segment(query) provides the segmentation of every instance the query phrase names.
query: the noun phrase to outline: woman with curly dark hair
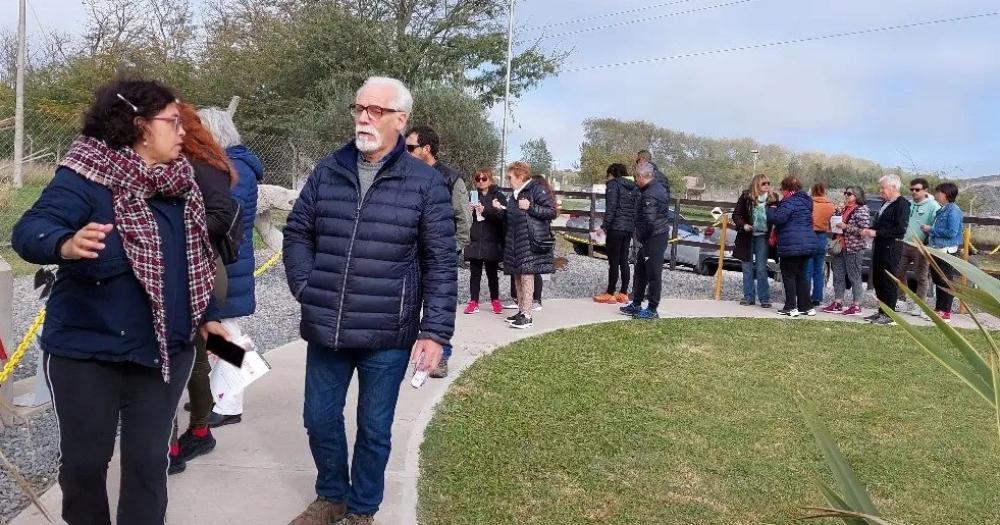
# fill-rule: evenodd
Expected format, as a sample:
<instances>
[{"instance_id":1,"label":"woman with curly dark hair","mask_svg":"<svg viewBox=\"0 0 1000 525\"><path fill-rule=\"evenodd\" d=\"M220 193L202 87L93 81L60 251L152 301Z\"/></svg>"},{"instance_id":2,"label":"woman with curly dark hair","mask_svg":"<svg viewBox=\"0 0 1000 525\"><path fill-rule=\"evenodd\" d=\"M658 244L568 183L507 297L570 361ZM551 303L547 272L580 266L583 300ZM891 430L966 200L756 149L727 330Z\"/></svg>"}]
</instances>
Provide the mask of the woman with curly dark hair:
<instances>
[{"instance_id":1,"label":"woman with curly dark hair","mask_svg":"<svg viewBox=\"0 0 1000 525\"><path fill-rule=\"evenodd\" d=\"M107 471L120 425L122 471L117 523L146 524L164 523L167 501L168 444L174 414L194 360L193 338L196 331L227 337L212 298L215 264L205 219L205 207L190 164L181 154L185 126L172 91L157 82L121 79L100 88L84 118L82 133L61 161L52 181L13 229L13 246L20 256L31 263L60 265L49 300L41 343L45 370L60 431L59 483L63 494L62 518L71 525L111 522L106 483Z\"/></svg>"}]
</instances>

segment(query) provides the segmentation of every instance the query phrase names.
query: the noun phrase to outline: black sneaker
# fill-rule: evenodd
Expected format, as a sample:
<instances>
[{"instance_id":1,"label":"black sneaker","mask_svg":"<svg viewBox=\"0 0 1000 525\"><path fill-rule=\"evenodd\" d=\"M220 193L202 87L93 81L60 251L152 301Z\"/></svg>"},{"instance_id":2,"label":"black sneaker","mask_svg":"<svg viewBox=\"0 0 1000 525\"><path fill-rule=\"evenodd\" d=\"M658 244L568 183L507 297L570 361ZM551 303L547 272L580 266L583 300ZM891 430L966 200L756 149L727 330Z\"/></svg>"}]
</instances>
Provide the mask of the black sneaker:
<instances>
[{"instance_id":1,"label":"black sneaker","mask_svg":"<svg viewBox=\"0 0 1000 525\"><path fill-rule=\"evenodd\" d=\"M228 425L241 423L242 419L241 414L231 415L224 415L213 412L210 413L208 420L208 424L210 428L216 428Z\"/></svg>"},{"instance_id":2,"label":"black sneaker","mask_svg":"<svg viewBox=\"0 0 1000 525\"><path fill-rule=\"evenodd\" d=\"M755 304L755 301L746 299L742 299L739 304L742 306L751 306Z\"/></svg>"},{"instance_id":3,"label":"black sneaker","mask_svg":"<svg viewBox=\"0 0 1000 525\"><path fill-rule=\"evenodd\" d=\"M883 326L895 326L896 322L888 316L881 313L879 316L871 321L871 324Z\"/></svg>"},{"instance_id":4,"label":"black sneaker","mask_svg":"<svg viewBox=\"0 0 1000 525\"><path fill-rule=\"evenodd\" d=\"M533 318L522 315L517 319L511 323L510 327L517 329L524 329L532 327L533 323Z\"/></svg>"},{"instance_id":5,"label":"black sneaker","mask_svg":"<svg viewBox=\"0 0 1000 525\"><path fill-rule=\"evenodd\" d=\"M511 323L513 323L518 319L524 316L522 312L517 312L517 313L513 315L506 318L506 322Z\"/></svg>"},{"instance_id":6,"label":"black sneaker","mask_svg":"<svg viewBox=\"0 0 1000 525\"><path fill-rule=\"evenodd\" d=\"M760 304L761 308L768 309L772 308L773 304L769 302L765 302Z\"/></svg>"},{"instance_id":7,"label":"black sneaker","mask_svg":"<svg viewBox=\"0 0 1000 525\"><path fill-rule=\"evenodd\" d=\"M794 318L797 318L801 313L796 309L789 309L784 308L777 310L776 314L783 316Z\"/></svg>"},{"instance_id":8,"label":"black sneaker","mask_svg":"<svg viewBox=\"0 0 1000 525\"><path fill-rule=\"evenodd\" d=\"M195 437L190 428L178 438L178 444L180 448L180 456L185 462L210 452L216 447L216 441L210 432L204 437Z\"/></svg>"},{"instance_id":9,"label":"black sneaker","mask_svg":"<svg viewBox=\"0 0 1000 525\"><path fill-rule=\"evenodd\" d=\"M180 456L169 455L168 475L172 475L181 473L186 470L186 463L184 459Z\"/></svg>"}]
</instances>

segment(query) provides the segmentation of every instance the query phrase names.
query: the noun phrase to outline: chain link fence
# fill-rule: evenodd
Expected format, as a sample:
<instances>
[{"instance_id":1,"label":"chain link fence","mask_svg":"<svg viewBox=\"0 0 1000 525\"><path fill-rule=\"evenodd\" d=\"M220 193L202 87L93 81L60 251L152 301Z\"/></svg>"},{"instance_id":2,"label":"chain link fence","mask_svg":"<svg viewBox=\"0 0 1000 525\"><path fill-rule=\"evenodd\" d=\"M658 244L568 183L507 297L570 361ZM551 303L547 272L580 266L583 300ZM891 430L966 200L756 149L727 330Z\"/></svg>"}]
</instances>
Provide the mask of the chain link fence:
<instances>
[{"instance_id":1,"label":"chain link fence","mask_svg":"<svg viewBox=\"0 0 1000 525\"><path fill-rule=\"evenodd\" d=\"M243 133L244 144L262 159L265 169L265 183L293 187L305 180L318 160L330 153L339 145L316 140L294 139L278 135L251 133ZM24 160L23 181L25 186L42 185L51 179L55 167L79 132L78 119L71 120L47 118L43 115L28 113L25 118ZM14 116L4 117L13 113L13 108L0 108L0 181L12 181L14 172Z\"/></svg>"}]
</instances>

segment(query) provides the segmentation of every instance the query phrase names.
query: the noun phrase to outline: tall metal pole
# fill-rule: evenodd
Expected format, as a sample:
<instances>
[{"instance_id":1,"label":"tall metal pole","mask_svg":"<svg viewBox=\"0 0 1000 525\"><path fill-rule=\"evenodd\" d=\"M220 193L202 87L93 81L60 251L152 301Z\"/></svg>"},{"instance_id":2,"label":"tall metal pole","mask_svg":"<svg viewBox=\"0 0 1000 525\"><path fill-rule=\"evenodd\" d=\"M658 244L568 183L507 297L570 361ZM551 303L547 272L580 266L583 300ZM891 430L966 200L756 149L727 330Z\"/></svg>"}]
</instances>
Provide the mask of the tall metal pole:
<instances>
[{"instance_id":1,"label":"tall metal pole","mask_svg":"<svg viewBox=\"0 0 1000 525\"><path fill-rule=\"evenodd\" d=\"M757 171L756 167L759 153L759 151L755 149L751 151L753 159L753 164L751 178L757 175Z\"/></svg>"},{"instance_id":2,"label":"tall metal pole","mask_svg":"<svg viewBox=\"0 0 1000 525\"><path fill-rule=\"evenodd\" d=\"M17 59L15 107L14 166L13 182L15 189L23 186L23 154L24 132L24 80L26 65L26 0L20 0L19 6Z\"/></svg>"},{"instance_id":3,"label":"tall metal pole","mask_svg":"<svg viewBox=\"0 0 1000 525\"><path fill-rule=\"evenodd\" d=\"M505 95L504 99L501 152L501 164L500 168L501 176L501 181L504 181L503 171L506 169L507 159L507 143L510 95L510 90L513 47L513 25L515 0L510 0L509 9L508 32L508 43L506 67Z\"/></svg>"}]
</instances>

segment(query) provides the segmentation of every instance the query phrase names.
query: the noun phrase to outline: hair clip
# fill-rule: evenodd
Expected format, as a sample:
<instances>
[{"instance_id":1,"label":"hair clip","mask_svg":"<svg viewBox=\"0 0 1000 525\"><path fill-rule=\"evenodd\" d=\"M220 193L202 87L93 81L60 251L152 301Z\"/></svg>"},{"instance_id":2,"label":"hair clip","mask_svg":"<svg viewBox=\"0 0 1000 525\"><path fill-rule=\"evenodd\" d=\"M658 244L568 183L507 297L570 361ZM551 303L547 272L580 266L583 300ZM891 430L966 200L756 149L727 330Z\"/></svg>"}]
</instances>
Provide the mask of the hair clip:
<instances>
[{"instance_id":1,"label":"hair clip","mask_svg":"<svg viewBox=\"0 0 1000 525\"><path fill-rule=\"evenodd\" d=\"M131 107L134 113L138 113L139 111L138 107L136 106L122 95L120 93L116 93L117 98L118 98Z\"/></svg>"}]
</instances>

